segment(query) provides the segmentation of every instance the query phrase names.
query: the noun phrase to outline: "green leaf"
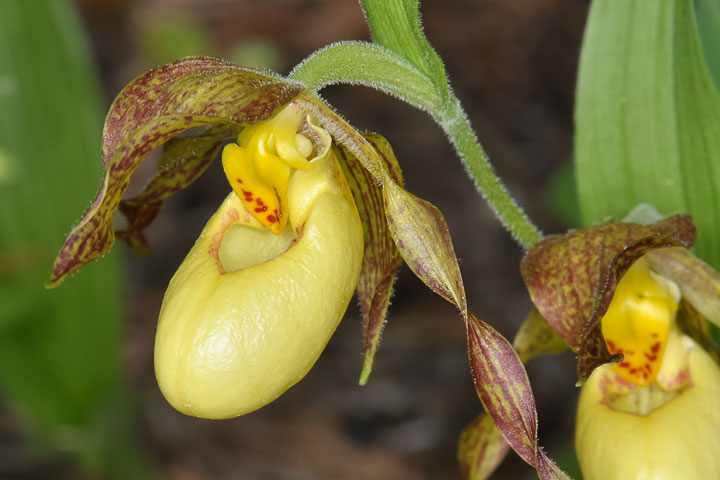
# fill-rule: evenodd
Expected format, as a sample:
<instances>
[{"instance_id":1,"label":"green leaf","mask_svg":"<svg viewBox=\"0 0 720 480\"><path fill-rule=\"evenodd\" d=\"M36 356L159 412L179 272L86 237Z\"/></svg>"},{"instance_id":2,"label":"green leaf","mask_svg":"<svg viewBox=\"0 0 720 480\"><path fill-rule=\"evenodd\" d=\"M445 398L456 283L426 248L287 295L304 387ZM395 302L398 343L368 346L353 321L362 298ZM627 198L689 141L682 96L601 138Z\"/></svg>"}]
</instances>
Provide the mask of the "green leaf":
<instances>
[{"instance_id":1,"label":"green leaf","mask_svg":"<svg viewBox=\"0 0 720 480\"><path fill-rule=\"evenodd\" d=\"M170 13L166 12L154 15L143 15L136 24L135 39L140 55L153 65L164 64L186 56L200 56L217 55L214 43L206 26L200 21L200 17L191 15L178 9Z\"/></svg>"},{"instance_id":2,"label":"green leaf","mask_svg":"<svg viewBox=\"0 0 720 480\"><path fill-rule=\"evenodd\" d=\"M679 146L679 154L688 212L692 214L698 227L698 238L695 253L716 268L720 270L720 251L717 247L720 243L720 95L713 82L700 46L691 1L677 1L675 11L675 54L674 58L676 103Z\"/></svg>"},{"instance_id":3,"label":"green leaf","mask_svg":"<svg viewBox=\"0 0 720 480\"><path fill-rule=\"evenodd\" d=\"M126 392L120 369L121 307L121 271L117 257L111 256L61 291L48 292L42 288L58 242L95 190L103 168L99 158L102 121L99 90L79 21L67 0L9 0L0 2L0 153L0 296L0 385L5 400L36 428L47 443L66 448L62 435L73 434L76 441L72 453L83 460L84 465L109 474L109 462L125 466L127 472L138 465L138 443L133 432L102 445L93 438L113 435L99 419ZM114 418L132 432L133 412L126 409ZM124 478L119 470L114 478Z\"/></svg>"},{"instance_id":4,"label":"green leaf","mask_svg":"<svg viewBox=\"0 0 720 480\"><path fill-rule=\"evenodd\" d=\"M553 211L566 225L576 228L582 224L581 215L577 197L577 193L574 166L572 163L566 163L557 168L552 174L544 188L544 192L547 198L547 202Z\"/></svg>"},{"instance_id":5,"label":"green leaf","mask_svg":"<svg viewBox=\"0 0 720 480\"><path fill-rule=\"evenodd\" d=\"M136 169L151 151L177 135L193 127L213 125L236 125L259 122L270 117L306 88L301 84L284 80L207 57L188 57L150 71L133 80L116 98L106 118L102 146L105 177L97 196L83 217L67 236L57 256L48 286L55 287L78 269L108 252L114 242L113 215ZM193 180L191 176L181 182L185 185Z\"/></svg>"},{"instance_id":6,"label":"green leaf","mask_svg":"<svg viewBox=\"0 0 720 480\"><path fill-rule=\"evenodd\" d=\"M441 60L426 38L420 21L419 4L417 0L361 0L371 32L373 42L396 52L406 59L433 82L438 93L444 102L448 99L449 91L445 70Z\"/></svg>"},{"instance_id":7,"label":"green leaf","mask_svg":"<svg viewBox=\"0 0 720 480\"><path fill-rule=\"evenodd\" d=\"M664 214L686 212L692 214L698 227L697 253L717 269L720 264L720 191L720 98L703 57L690 0L671 0L659 2L597 0L592 5L581 56L576 105L576 147L575 158L581 211L586 225L601 221L609 216L621 218L638 203L650 203Z\"/></svg>"},{"instance_id":8,"label":"green leaf","mask_svg":"<svg viewBox=\"0 0 720 480\"><path fill-rule=\"evenodd\" d=\"M717 47L720 43L720 3L715 0L695 0L696 15L697 19L700 38L705 56L716 86L720 86L720 51Z\"/></svg>"}]
</instances>

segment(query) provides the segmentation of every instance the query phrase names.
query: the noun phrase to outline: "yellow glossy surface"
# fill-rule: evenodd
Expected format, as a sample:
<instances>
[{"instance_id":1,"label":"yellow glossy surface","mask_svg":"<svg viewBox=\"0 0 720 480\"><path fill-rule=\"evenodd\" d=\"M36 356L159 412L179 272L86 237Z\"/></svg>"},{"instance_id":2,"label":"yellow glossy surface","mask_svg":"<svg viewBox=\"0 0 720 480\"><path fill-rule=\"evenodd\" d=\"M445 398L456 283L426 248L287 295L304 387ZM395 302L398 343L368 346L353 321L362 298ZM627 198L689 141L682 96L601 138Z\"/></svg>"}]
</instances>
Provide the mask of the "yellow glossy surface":
<instances>
[{"instance_id":1,"label":"yellow glossy surface","mask_svg":"<svg viewBox=\"0 0 720 480\"><path fill-rule=\"evenodd\" d=\"M624 357L622 361L613 365L613 369L625 379L638 385L649 385L655 380L662 364L669 332L678 308L679 289L676 285L650 272L648 261L644 258L639 258L619 281L610 305L602 321L602 332L610 354L622 353Z\"/></svg>"},{"instance_id":2,"label":"yellow glossy surface","mask_svg":"<svg viewBox=\"0 0 720 480\"><path fill-rule=\"evenodd\" d=\"M307 160L313 149L311 141L297 132L305 116L305 112L293 103L286 107L272 119L266 122L245 127L238 137L238 143L225 145L222 155L223 168L230 184L249 212L264 226L277 235L283 232L288 219L288 182L295 169L308 170L312 164Z\"/></svg>"},{"instance_id":3,"label":"yellow glossy surface","mask_svg":"<svg viewBox=\"0 0 720 480\"><path fill-rule=\"evenodd\" d=\"M277 255L285 247L269 241L267 250L257 246L260 223L248 213L235 193L231 193L208 223L194 246L170 282L161 310L155 345L155 371L161 390L172 405L185 414L207 418L229 418L250 412L272 401L306 375L321 353L344 313L357 283L363 251L363 231L355 206L345 180L334 156L326 149L307 171L296 170L287 183L289 220L295 232L286 240L290 248ZM222 245L224 233L234 225L246 225L233 232L231 249ZM238 266L251 265L234 271Z\"/></svg>"},{"instance_id":4,"label":"yellow glossy surface","mask_svg":"<svg viewBox=\"0 0 720 480\"><path fill-rule=\"evenodd\" d=\"M577 412L576 449L585 480L703 480L720 478L720 369L710 356L690 338L673 328L658 382L649 387L638 387L620 378L608 364L596 369L582 389Z\"/></svg>"}]
</instances>

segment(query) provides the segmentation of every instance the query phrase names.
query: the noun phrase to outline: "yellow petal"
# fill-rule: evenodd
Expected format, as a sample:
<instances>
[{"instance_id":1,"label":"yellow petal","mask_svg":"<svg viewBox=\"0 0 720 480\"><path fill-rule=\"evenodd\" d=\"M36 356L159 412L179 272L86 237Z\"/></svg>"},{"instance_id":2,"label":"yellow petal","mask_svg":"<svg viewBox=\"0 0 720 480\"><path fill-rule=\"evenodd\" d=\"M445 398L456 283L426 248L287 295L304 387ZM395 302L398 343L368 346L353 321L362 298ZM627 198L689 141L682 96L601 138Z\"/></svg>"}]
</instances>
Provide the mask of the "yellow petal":
<instances>
[{"instance_id":1,"label":"yellow petal","mask_svg":"<svg viewBox=\"0 0 720 480\"><path fill-rule=\"evenodd\" d=\"M224 170L230 184L249 212L264 226L277 235L283 231L287 223L287 192L289 178L294 170L310 170L313 161L308 159L313 150L312 141L297 132L306 114L293 102L271 119L263 123L247 126L238 137L238 144L229 144L223 149L222 160ZM326 148L319 155L323 155Z\"/></svg>"},{"instance_id":2,"label":"yellow petal","mask_svg":"<svg viewBox=\"0 0 720 480\"><path fill-rule=\"evenodd\" d=\"M302 378L316 361L344 313L358 280L363 250L363 233L358 214L344 178L333 155L329 152L314 161L311 170L294 172L288 184L288 213L293 229L278 237L265 230L258 230L259 224L244 208L240 199L232 192L208 223L197 242L171 281L163 302L155 343L155 369L160 388L169 402L182 413L207 418L228 418L248 413L269 403Z\"/></svg>"},{"instance_id":3,"label":"yellow petal","mask_svg":"<svg viewBox=\"0 0 720 480\"><path fill-rule=\"evenodd\" d=\"M674 479L699 480L720 478L720 410L717 406L720 395L720 369L708 354L692 340L674 330L670 338L666 355L677 362L682 358L683 368L679 370L677 363L666 368L665 361L660 374L661 377L670 371L675 372L678 389L674 391L665 390L657 384L647 387L638 387L626 382L631 393L621 401L622 394L614 396L613 387L623 382L608 364L596 369L582 389L577 412L576 449L585 480L633 480L637 479L668 480ZM629 413L631 409L650 410L647 414ZM614 409L613 404L623 409Z\"/></svg>"},{"instance_id":4,"label":"yellow petal","mask_svg":"<svg viewBox=\"0 0 720 480\"><path fill-rule=\"evenodd\" d=\"M639 385L648 385L654 381L661 366L670 329L676 315L679 291L676 285L651 273L647 259L643 257L636 261L620 280L615 291L612 301L602 321L602 332L610 354L622 353L624 357L622 362L612 365L616 372L627 380Z\"/></svg>"},{"instance_id":5,"label":"yellow petal","mask_svg":"<svg viewBox=\"0 0 720 480\"><path fill-rule=\"evenodd\" d=\"M250 213L264 226L277 235L283 231L287 222L287 187L291 171L289 166L257 151L250 151L235 144L227 144L222 153L223 167L235 193Z\"/></svg>"}]
</instances>

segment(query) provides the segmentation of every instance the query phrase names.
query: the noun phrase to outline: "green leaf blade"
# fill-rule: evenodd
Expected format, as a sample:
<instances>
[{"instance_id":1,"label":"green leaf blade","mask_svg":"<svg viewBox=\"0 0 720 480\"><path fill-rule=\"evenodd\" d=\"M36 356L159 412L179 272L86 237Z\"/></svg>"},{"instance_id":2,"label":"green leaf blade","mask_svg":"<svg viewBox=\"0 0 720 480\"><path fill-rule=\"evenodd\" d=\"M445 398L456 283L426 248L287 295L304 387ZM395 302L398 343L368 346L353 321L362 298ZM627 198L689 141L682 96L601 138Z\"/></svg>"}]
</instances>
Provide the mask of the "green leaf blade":
<instances>
[{"instance_id":1,"label":"green leaf blade","mask_svg":"<svg viewBox=\"0 0 720 480\"><path fill-rule=\"evenodd\" d=\"M698 240L696 246L696 253L716 268L720 268L720 190L720 98L703 55L691 3L687 1L677 1L675 11L674 62L675 91L680 165L688 213L692 214L698 227Z\"/></svg>"},{"instance_id":2,"label":"green leaf blade","mask_svg":"<svg viewBox=\"0 0 720 480\"><path fill-rule=\"evenodd\" d=\"M48 292L42 288L58 242L94 193L103 168L99 160L102 119L100 95L80 21L67 0L0 1L0 192L0 305L0 384L4 399L30 423L32 434L46 445L64 447L62 434L73 432L77 441L70 453L85 466L110 478L125 478L119 470L111 471L110 463L142 474L142 478L153 477L139 458L137 439L133 437L133 413L129 407L113 418L125 428L108 431L100 419L107 413L110 405L127 399L120 366L122 268L118 258L112 254L60 291ZM95 441L105 436L105 444Z\"/></svg>"},{"instance_id":3,"label":"green leaf blade","mask_svg":"<svg viewBox=\"0 0 720 480\"><path fill-rule=\"evenodd\" d=\"M449 90L444 66L441 59L432 47L425 36L420 19L419 4L417 0L361 0L372 35L373 42L396 52L413 64L419 71L432 80L437 91L443 100L448 100Z\"/></svg>"},{"instance_id":4,"label":"green leaf blade","mask_svg":"<svg viewBox=\"0 0 720 480\"><path fill-rule=\"evenodd\" d=\"M600 1L593 4L586 32L580 66L575 120L576 124L576 171L581 208L585 225L601 222L607 217L622 218L636 203L651 203L664 215L684 210L684 201L677 152L677 137L674 133L674 109L671 86L667 81L671 73L671 58L662 53L670 48L672 13L667 2L647 2L640 7L636 1L617 3Z\"/></svg>"},{"instance_id":5,"label":"green leaf blade","mask_svg":"<svg viewBox=\"0 0 720 480\"><path fill-rule=\"evenodd\" d=\"M720 267L720 252L716 247L720 240L720 99L703 56L691 0L670 0L666 2L615 2L600 0L593 3L582 51L575 113L576 143L575 160L579 198L584 222L588 226L609 217L621 218L637 204L649 203L664 215L683 212L692 214L698 226L697 253L716 268Z\"/></svg>"}]
</instances>

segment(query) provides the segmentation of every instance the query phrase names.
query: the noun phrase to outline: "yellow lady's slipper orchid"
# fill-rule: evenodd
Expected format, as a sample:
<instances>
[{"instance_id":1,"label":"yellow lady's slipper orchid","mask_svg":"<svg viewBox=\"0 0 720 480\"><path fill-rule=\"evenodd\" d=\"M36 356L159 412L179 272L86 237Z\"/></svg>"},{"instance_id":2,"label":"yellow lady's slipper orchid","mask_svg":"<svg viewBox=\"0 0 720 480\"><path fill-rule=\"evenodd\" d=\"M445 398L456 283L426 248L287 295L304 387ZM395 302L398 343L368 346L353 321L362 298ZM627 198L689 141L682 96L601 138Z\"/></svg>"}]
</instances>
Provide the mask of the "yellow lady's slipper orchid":
<instances>
[{"instance_id":1,"label":"yellow lady's slipper orchid","mask_svg":"<svg viewBox=\"0 0 720 480\"><path fill-rule=\"evenodd\" d=\"M269 403L306 375L321 353L343 315L357 283L363 252L363 229L345 178L330 147L330 136L320 128L309 124L314 140L297 133L306 115L292 103L271 121L244 129L236 144L227 145L223 153L223 165L234 191L223 202L170 282L162 305L155 345L155 371L161 389L168 401L182 413L207 418L227 418L245 414Z\"/></svg>"},{"instance_id":2,"label":"yellow lady's slipper orchid","mask_svg":"<svg viewBox=\"0 0 720 480\"><path fill-rule=\"evenodd\" d=\"M720 411L717 407L720 396L720 368L705 350L678 328L675 323L679 291L675 283L650 271L647 259L639 258L621 279L602 322L603 334L610 353L623 353L621 363L604 365L596 369L582 388L577 415L576 448L585 480L641 479L654 480L720 478Z\"/></svg>"},{"instance_id":3,"label":"yellow lady's slipper orchid","mask_svg":"<svg viewBox=\"0 0 720 480\"><path fill-rule=\"evenodd\" d=\"M157 217L167 199L192 183L207 169L228 139L238 139L223 149L222 164L233 191L210 221L171 281L163 302L156 338L155 364L157 380L168 401L183 413L210 418L227 418L247 413L270 402L303 377L318 358L356 290L362 318L364 360L360 383L365 383L371 371L397 271L402 261L432 290L455 304L470 319L458 265L446 223L438 208L404 190L401 171L390 145L381 135L357 132L301 82L203 57L187 57L147 72L129 83L116 98L106 118L102 146L105 175L98 194L77 225L70 231L58 252L48 284L50 289L109 251L117 237L127 241L136 253L145 254L151 249L143 230ZM158 171L141 193L131 198L122 198L130 181L148 154L162 145L163 149ZM504 338L474 317L481 327L475 335L503 353L512 349ZM127 220L120 230L115 228L114 213L119 210ZM517 362L514 353L500 364ZM527 385L525 401L533 401Z\"/></svg>"}]
</instances>

